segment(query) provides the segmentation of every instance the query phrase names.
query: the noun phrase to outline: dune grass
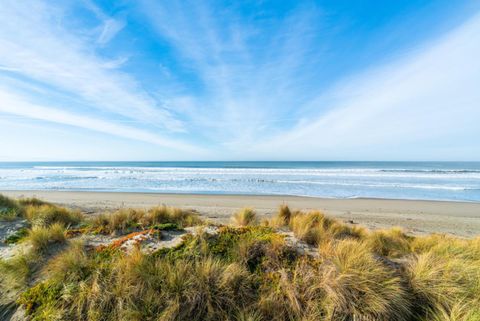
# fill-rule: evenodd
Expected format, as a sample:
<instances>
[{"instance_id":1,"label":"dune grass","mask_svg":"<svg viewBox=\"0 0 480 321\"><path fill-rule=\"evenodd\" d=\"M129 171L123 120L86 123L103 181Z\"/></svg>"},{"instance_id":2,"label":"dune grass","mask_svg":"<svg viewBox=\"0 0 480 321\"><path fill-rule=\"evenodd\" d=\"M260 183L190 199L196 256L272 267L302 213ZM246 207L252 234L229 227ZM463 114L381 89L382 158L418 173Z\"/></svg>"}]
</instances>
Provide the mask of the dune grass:
<instances>
[{"instance_id":1,"label":"dune grass","mask_svg":"<svg viewBox=\"0 0 480 321\"><path fill-rule=\"evenodd\" d=\"M232 223L238 226L245 226L258 224L256 213L252 208L244 208L236 212L232 217Z\"/></svg>"},{"instance_id":2,"label":"dune grass","mask_svg":"<svg viewBox=\"0 0 480 321\"><path fill-rule=\"evenodd\" d=\"M18 300L32 320L206 320L249 321L272 320L277 321L308 320L343 321L423 321L452 320L471 321L480 320L480 238L466 240L440 235L413 237L398 229L371 231L330 218L317 211L306 212L292 211L285 205L267 225L259 225L253 210L239 211L232 220L235 226L219 226L214 234L203 230L185 236L181 244L172 248L164 248L150 254L142 253L137 247L128 253L114 247L88 247L81 241L65 239L65 230L71 228L57 220L50 224L35 224L27 239L38 255L43 255L45 259L38 282L26 282L32 275L29 260L20 257L0 262L0 271L18 269L18 279L11 273L9 282L24 290ZM104 215L83 223L88 229L108 233L126 233L164 224L181 227L200 224L196 213L161 206L148 210L120 210L110 216ZM308 244L318 255L307 255L284 237L285 229L291 229L296 238ZM63 244L50 258L44 255L55 244Z\"/></svg>"},{"instance_id":3,"label":"dune grass","mask_svg":"<svg viewBox=\"0 0 480 321\"><path fill-rule=\"evenodd\" d=\"M325 241L329 241L333 239L356 238L360 238L364 236L366 232L364 228L353 226L354 227L348 226L336 220L327 217L322 213L318 211L312 211L307 213L301 213L297 212L294 216L290 218L290 223L289 225L295 236L299 239L313 246L317 246Z\"/></svg>"},{"instance_id":4,"label":"dune grass","mask_svg":"<svg viewBox=\"0 0 480 321\"><path fill-rule=\"evenodd\" d=\"M59 223L55 223L50 226L46 227L42 226L34 226L29 232L27 237L27 241L31 244L33 251L38 252L43 252L47 250L51 245L56 244L61 244L66 242L65 229L63 225Z\"/></svg>"},{"instance_id":5,"label":"dune grass","mask_svg":"<svg viewBox=\"0 0 480 321\"><path fill-rule=\"evenodd\" d=\"M76 225L82 221L83 217L81 213L76 211L72 211L65 208L60 207L48 204L43 204L38 206L34 205L30 205L26 206L25 211L25 218L34 226L38 226L47 227L53 224L58 223L68 226Z\"/></svg>"},{"instance_id":6,"label":"dune grass","mask_svg":"<svg viewBox=\"0 0 480 321\"><path fill-rule=\"evenodd\" d=\"M3 221L8 221L13 220L21 216L23 213L21 205L16 201L12 199L0 194L0 221L5 220Z\"/></svg>"},{"instance_id":7,"label":"dune grass","mask_svg":"<svg viewBox=\"0 0 480 321\"><path fill-rule=\"evenodd\" d=\"M121 233L131 232L133 230L151 228L160 225L170 224L171 227L175 226L179 229L203 223L195 212L181 209L164 206L158 206L148 210L138 209L121 209L112 213L107 213L96 216L87 222L90 227L98 232L106 234Z\"/></svg>"},{"instance_id":8,"label":"dune grass","mask_svg":"<svg viewBox=\"0 0 480 321\"><path fill-rule=\"evenodd\" d=\"M29 278L32 272L32 267L37 258L33 253L24 253L24 254L15 256L7 260L0 259L0 294L5 295L5 292L12 290L23 289L26 285Z\"/></svg>"},{"instance_id":9,"label":"dune grass","mask_svg":"<svg viewBox=\"0 0 480 321\"><path fill-rule=\"evenodd\" d=\"M346 239L330 245L330 249L323 248L321 252L324 263L322 270L322 286L326 294L327 305L326 310L330 319L336 319L340 316L347 315L360 320L408 320L410 316L410 303L406 288L402 285L400 277L375 257L366 244L353 239Z\"/></svg>"},{"instance_id":10,"label":"dune grass","mask_svg":"<svg viewBox=\"0 0 480 321\"><path fill-rule=\"evenodd\" d=\"M83 219L82 213L74 211L45 202L36 198L25 198L17 200L12 199L0 194L0 220L12 220L22 218L28 220L31 225L38 226L49 226L55 223L61 223L65 225L74 225L80 223Z\"/></svg>"}]
</instances>

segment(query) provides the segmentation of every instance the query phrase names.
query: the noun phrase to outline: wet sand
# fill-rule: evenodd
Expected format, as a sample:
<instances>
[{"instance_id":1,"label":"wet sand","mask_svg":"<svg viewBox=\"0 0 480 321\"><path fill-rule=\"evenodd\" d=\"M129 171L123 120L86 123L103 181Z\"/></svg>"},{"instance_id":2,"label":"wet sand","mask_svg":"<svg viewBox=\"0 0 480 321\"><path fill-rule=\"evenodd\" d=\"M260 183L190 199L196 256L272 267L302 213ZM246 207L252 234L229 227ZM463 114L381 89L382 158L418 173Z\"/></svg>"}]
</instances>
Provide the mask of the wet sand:
<instances>
[{"instance_id":1,"label":"wet sand","mask_svg":"<svg viewBox=\"0 0 480 321\"><path fill-rule=\"evenodd\" d=\"M318 209L333 217L341 219L345 221L363 225L373 229L400 226L410 234L446 233L464 237L473 237L480 234L480 203L429 201L373 199L329 199L289 196L217 195L177 194L139 193L87 192L56 191L0 191L2 194L12 197L35 197L61 205L82 210L88 214L93 214L125 207L145 208L162 204L184 208L195 209L200 212L203 216L215 221L226 223L235 211L243 207L253 207L262 218L273 215L280 204L287 204L293 209L301 209L305 210Z\"/></svg>"}]
</instances>

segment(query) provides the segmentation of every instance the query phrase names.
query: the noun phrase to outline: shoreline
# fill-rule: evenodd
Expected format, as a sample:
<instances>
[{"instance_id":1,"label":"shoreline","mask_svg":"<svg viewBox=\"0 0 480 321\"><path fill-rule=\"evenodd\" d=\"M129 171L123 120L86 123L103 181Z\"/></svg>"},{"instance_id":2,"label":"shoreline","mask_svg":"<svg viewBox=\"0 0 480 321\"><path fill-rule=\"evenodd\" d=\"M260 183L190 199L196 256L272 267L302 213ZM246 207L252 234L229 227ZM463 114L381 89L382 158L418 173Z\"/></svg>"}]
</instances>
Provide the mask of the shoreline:
<instances>
[{"instance_id":1,"label":"shoreline","mask_svg":"<svg viewBox=\"0 0 480 321\"><path fill-rule=\"evenodd\" d=\"M372 229L386 228L397 226L404 228L409 234L445 233L463 237L474 237L480 234L480 203L474 202L389 199L365 198L344 199L295 196L271 195L194 194L175 194L132 192L51 191L33 190L5 190L0 193L10 197L35 197L64 206L81 210L89 214L94 214L125 207L144 208L164 204L170 206L192 209L196 209L203 217L223 223L228 222L232 214L239 209L245 207L253 207L261 219L273 215L281 204L287 204L293 209L311 210L316 209L323 211L327 215L356 224L360 224Z\"/></svg>"}]
</instances>

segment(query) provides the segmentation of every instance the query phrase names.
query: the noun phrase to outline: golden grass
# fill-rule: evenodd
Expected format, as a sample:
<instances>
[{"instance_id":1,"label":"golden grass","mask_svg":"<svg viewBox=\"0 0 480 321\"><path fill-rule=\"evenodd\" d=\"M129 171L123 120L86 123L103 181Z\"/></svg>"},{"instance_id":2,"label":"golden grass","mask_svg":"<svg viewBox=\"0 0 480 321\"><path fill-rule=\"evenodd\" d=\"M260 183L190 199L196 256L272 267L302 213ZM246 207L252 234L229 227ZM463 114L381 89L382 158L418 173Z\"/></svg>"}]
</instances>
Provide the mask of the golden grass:
<instances>
[{"instance_id":1,"label":"golden grass","mask_svg":"<svg viewBox=\"0 0 480 321\"><path fill-rule=\"evenodd\" d=\"M5 295L5 291L6 292L18 289L23 289L27 284L28 279L31 274L31 269L34 262L37 258L31 253L26 253L24 254L15 256L7 260L0 259L0 294Z\"/></svg>"},{"instance_id":2,"label":"golden grass","mask_svg":"<svg viewBox=\"0 0 480 321\"><path fill-rule=\"evenodd\" d=\"M50 226L46 227L42 226L35 226L30 230L28 235L27 240L31 245L34 252L44 252L53 244L60 244L66 242L65 229L63 225L59 223L55 223Z\"/></svg>"},{"instance_id":3,"label":"golden grass","mask_svg":"<svg viewBox=\"0 0 480 321\"><path fill-rule=\"evenodd\" d=\"M411 252L410 247L410 238L404 233L402 229L398 228L392 228L388 230L383 230L373 231L369 234L366 240L367 244L373 252L379 255L383 256L392 257L396 258L404 256Z\"/></svg>"},{"instance_id":4,"label":"golden grass","mask_svg":"<svg viewBox=\"0 0 480 321\"><path fill-rule=\"evenodd\" d=\"M313 246L317 246L323 242L333 239L354 238L361 238L365 236L366 232L364 228L353 226L355 227L348 226L334 219L326 217L322 212L316 211L312 211L308 213L299 213L293 216L290 221L290 226L296 237L301 240Z\"/></svg>"},{"instance_id":5,"label":"golden grass","mask_svg":"<svg viewBox=\"0 0 480 321\"><path fill-rule=\"evenodd\" d=\"M278 218L282 225L284 226L288 226L293 216L293 215L288 205L282 204L279 208L278 214Z\"/></svg>"},{"instance_id":6,"label":"golden grass","mask_svg":"<svg viewBox=\"0 0 480 321\"><path fill-rule=\"evenodd\" d=\"M57 255L49 261L47 266L45 269L50 277L52 277L65 283L78 282L85 279L94 268L94 262L88 255L82 240L75 240L70 242L68 249Z\"/></svg>"},{"instance_id":7,"label":"golden grass","mask_svg":"<svg viewBox=\"0 0 480 321\"><path fill-rule=\"evenodd\" d=\"M31 202L23 208L35 207L31 220L41 217L41 223L35 224L24 244L33 244L30 256L19 256L0 263L0 279L11 288L28 288L19 299L33 320L198 320L217 321L262 320L285 321L299 320L360 321L432 321L445 320L480 321L480 238L467 240L441 235L413 237L396 228L387 230L371 231L330 218L318 211L304 213L282 206L267 227L258 225L253 209L240 210L232 221L241 227L221 226L215 234L202 233L185 237L181 245L146 255L137 248L125 253L113 247L103 250L91 249L80 241L68 241L57 256L49 250L52 245L65 243L65 231L72 223L69 215L55 207L53 211L40 202ZM93 218L88 223L86 231L142 233L158 224L172 223L180 227L198 224L200 220L194 212L161 206L148 210L123 210ZM297 238L307 243L319 256L304 254L274 228L290 228ZM32 274L32 258L38 255L46 263L39 283L28 282Z\"/></svg>"},{"instance_id":8,"label":"golden grass","mask_svg":"<svg viewBox=\"0 0 480 321\"><path fill-rule=\"evenodd\" d=\"M68 210L68 209L48 204L43 204L38 206L34 205L28 205L25 209L25 215L26 219L30 221L33 226L38 226L47 227L53 224L58 223L62 224L65 226L71 226L75 225L79 223L83 220L83 216L80 212Z\"/></svg>"},{"instance_id":9,"label":"golden grass","mask_svg":"<svg viewBox=\"0 0 480 321\"><path fill-rule=\"evenodd\" d=\"M390 269L377 260L364 243L353 240L342 240L333 245L330 250L321 252L324 263L321 274L322 286L326 294L326 304L327 315L332 319L385 320L409 320L410 303L407 292L401 283L401 279Z\"/></svg>"},{"instance_id":10,"label":"golden grass","mask_svg":"<svg viewBox=\"0 0 480 321\"><path fill-rule=\"evenodd\" d=\"M125 232L133 228L138 227L139 223L138 222L145 214L144 210L128 209L122 209L110 214L102 214L94 217L90 221L94 228L97 228L104 233Z\"/></svg>"},{"instance_id":11,"label":"golden grass","mask_svg":"<svg viewBox=\"0 0 480 321\"><path fill-rule=\"evenodd\" d=\"M424 319L426 321L476 321L480 320L480 307L472 307L471 304L459 302L454 305L449 311L443 308L439 308L435 310L430 310L427 315Z\"/></svg>"},{"instance_id":12,"label":"golden grass","mask_svg":"<svg viewBox=\"0 0 480 321\"><path fill-rule=\"evenodd\" d=\"M139 250L132 253L114 258L110 264L107 273L102 273L97 266L97 271L89 280L84 282L77 297L72 297L58 302L57 309L64 319L75 320L91 319L112 320L152 320L153 318L161 320L227 320L236 313L241 303L248 302L252 288L252 279L248 272L241 266L237 264L227 264L219 260L207 257L198 261L192 261L178 260L174 262L156 259L143 255ZM54 273L63 272L66 265L60 261L65 255L58 257L57 264L63 267ZM39 314L46 313L50 316L53 311L42 309ZM75 270L78 266L78 262L74 262ZM46 304L47 308L52 305Z\"/></svg>"},{"instance_id":13,"label":"golden grass","mask_svg":"<svg viewBox=\"0 0 480 321\"><path fill-rule=\"evenodd\" d=\"M38 206L36 207L43 205L52 205L51 203L44 201L34 197L30 198L22 198L18 199L18 204L20 204L22 206Z\"/></svg>"},{"instance_id":14,"label":"golden grass","mask_svg":"<svg viewBox=\"0 0 480 321\"><path fill-rule=\"evenodd\" d=\"M234 225L241 226L245 226L254 225L258 224L256 213L252 208L244 208L236 212L232 217L232 222Z\"/></svg>"},{"instance_id":15,"label":"golden grass","mask_svg":"<svg viewBox=\"0 0 480 321\"><path fill-rule=\"evenodd\" d=\"M8 221L13 220L19 217L23 214L23 210L19 203L16 201L1 194L0 195L0 221L4 220Z\"/></svg>"},{"instance_id":16,"label":"golden grass","mask_svg":"<svg viewBox=\"0 0 480 321\"><path fill-rule=\"evenodd\" d=\"M480 303L480 263L464 260L459 258L445 257L440 256L433 251L412 256L405 265L406 274L411 288L416 298L416 302L420 307L429 309L435 311L449 311L457 304L461 301L476 302L476 305Z\"/></svg>"},{"instance_id":17,"label":"golden grass","mask_svg":"<svg viewBox=\"0 0 480 321\"><path fill-rule=\"evenodd\" d=\"M191 226L199 224L202 222L195 212L181 209L163 206L157 206L146 211L142 209L121 209L112 213L107 213L96 216L90 220L91 226L103 233L114 233L118 232L123 233L142 228L149 228L159 224L164 224L171 223L176 224L179 228Z\"/></svg>"},{"instance_id":18,"label":"golden grass","mask_svg":"<svg viewBox=\"0 0 480 321\"><path fill-rule=\"evenodd\" d=\"M174 223L182 227L187 227L201 224L203 223L196 212L189 210L185 210L173 207L159 206L160 207L155 207L148 210L144 218L143 224L147 226L149 225L170 223Z\"/></svg>"},{"instance_id":19,"label":"golden grass","mask_svg":"<svg viewBox=\"0 0 480 321\"><path fill-rule=\"evenodd\" d=\"M16 200L7 197L0 194L0 220L3 219L11 220L23 217L27 219L32 225L38 225L47 226L56 222L62 223L65 225L71 225L78 224L83 218L81 213L63 208L35 198L24 198Z\"/></svg>"}]
</instances>

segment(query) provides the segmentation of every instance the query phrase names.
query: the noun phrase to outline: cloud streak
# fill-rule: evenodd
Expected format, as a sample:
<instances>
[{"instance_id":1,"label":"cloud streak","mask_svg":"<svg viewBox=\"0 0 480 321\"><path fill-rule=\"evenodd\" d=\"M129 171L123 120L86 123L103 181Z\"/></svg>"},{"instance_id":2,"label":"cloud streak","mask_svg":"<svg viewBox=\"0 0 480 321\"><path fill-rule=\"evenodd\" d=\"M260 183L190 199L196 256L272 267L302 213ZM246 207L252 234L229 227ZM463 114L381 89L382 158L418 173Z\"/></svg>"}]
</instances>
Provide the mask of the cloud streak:
<instances>
[{"instance_id":1,"label":"cloud streak","mask_svg":"<svg viewBox=\"0 0 480 321\"><path fill-rule=\"evenodd\" d=\"M480 31L480 15L476 15L457 29L438 40L429 43L400 59L382 67L378 67L345 80L336 85L333 89L310 102L307 110L327 104L329 109L309 121L300 122L289 131L267 140L253 149L266 155L277 150L289 150L295 155L308 158L331 154L345 156L341 151L350 154L353 150L360 159L367 159L378 152L388 155L390 159L404 159L410 157L404 151L416 149L415 154L424 159L432 159L429 153L437 153L432 158L458 159L460 155L468 159L480 158L479 150L468 148L459 152L455 145L464 143L468 146L475 145L475 137L480 137L480 110L478 106L480 95L478 88L480 81L480 40L477 36ZM440 153L435 152L439 144L444 151ZM457 155L448 154L452 151L456 151Z\"/></svg>"},{"instance_id":2,"label":"cloud streak","mask_svg":"<svg viewBox=\"0 0 480 321\"><path fill-rule=\"evenodd\" d=\"M314 62L312 53L316 48L312 41L316 31L315 22L318 12L315 6L300 6L284 18L267 19L259 26L251 20L256 17L243 18L236 15L235 6L218 12L206 2L189 1L179 2L162 2L143 0L142 9L160 37L169 41L178 54L195 72L204 91L203 95L190 99L192 117L213 140L227 148L242 148L258 137L267 135L279 129L271 124L291 117L302 98L299 91L305 87L303 78L300 89L297 82L303 77L308 80L314 73L308 70ZM216 118L202 116L206 114L215 114Z\"/></svg>"},{"instance_id":3,"label":"cloud streak","mask_svg":"<svg viewBox=\"0 0 480 321\"><path fill-rule=\"evenodd\" d=\"M2 23L0 30L0 65L20 75L58 88L84 100L86 106L111 113L142 121L149 124L164 128L169 131L184 131L183 123L174 117L146 92L142 88L140 84L130 76L112 68L112 64L96 55L91 49L93 44L88 38L77 36L65 29L59 19L63 19L65 15L61 8L48 6L41 1L19 1L8 0L3 2L0 8L0 19ZM114 36L123 26L116 21L107 19L98 41L104 44Z\"/></svg>"},{"instance_id":4,"label":"cloud streak","mask_svg":"<svg viewBox=\"0 0 480 321\"><path fill-rule=\"evenodd\" d=\"M33 104L23 99L0 88L0 112L32 119L42 120L48 122L62 124L95 131L126 138L150 143L170 149L189 153L200 154L204 152L201 148L179 141L162 137L143 130L113 123L112 122L63 111L53 108Z\"/></svg>"},{"instance_id":5,"label":"cloud streak","mask_svg":"<svg viewBox=\"0 0 480 321\"><path fill-rule=\"evenodd\" d=\"M140 141L189 154L192 159L405 159L412 158L471 159L480 158L480 147L473 137L480 136L480 112L478 108L480 75L480 14L448 33L420 45L412 39L416 47L382 53L382 63L366 59L371 65L346 61L362 56L343 52L357 48L341 45L352 33L341 33L342 21L315 2L298 3L276 11L262 2L243 4L223 4L207 1L156 1L152 0L126 1L119 5L97 5L94 0L75 2L19 1L5 0L0 7L0 110L6 114L76 127ZM365 33L358 37L368 37L373 33ZM364 55L371 53L366 45Z\"/></svg>"}]
</instances>

